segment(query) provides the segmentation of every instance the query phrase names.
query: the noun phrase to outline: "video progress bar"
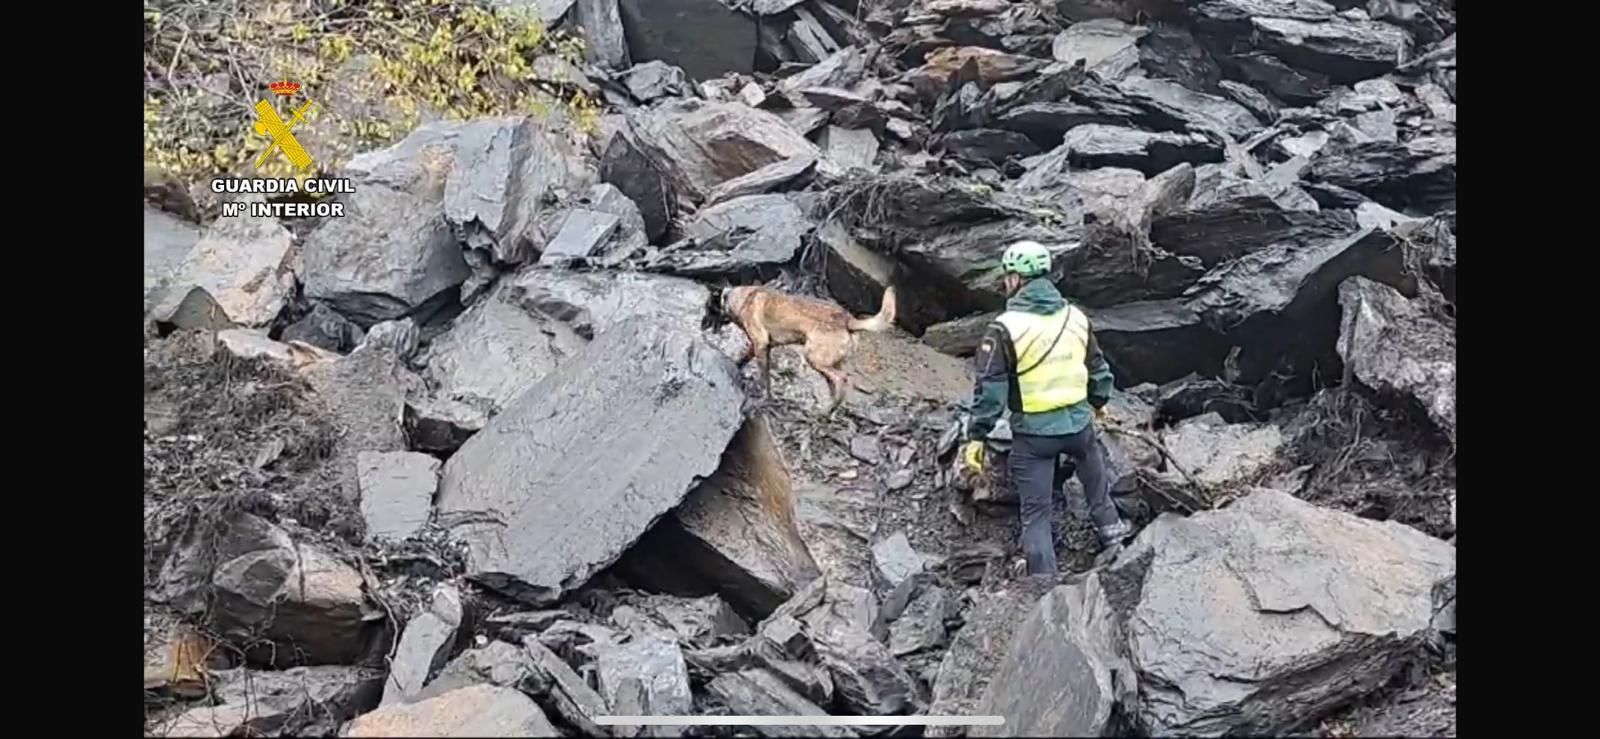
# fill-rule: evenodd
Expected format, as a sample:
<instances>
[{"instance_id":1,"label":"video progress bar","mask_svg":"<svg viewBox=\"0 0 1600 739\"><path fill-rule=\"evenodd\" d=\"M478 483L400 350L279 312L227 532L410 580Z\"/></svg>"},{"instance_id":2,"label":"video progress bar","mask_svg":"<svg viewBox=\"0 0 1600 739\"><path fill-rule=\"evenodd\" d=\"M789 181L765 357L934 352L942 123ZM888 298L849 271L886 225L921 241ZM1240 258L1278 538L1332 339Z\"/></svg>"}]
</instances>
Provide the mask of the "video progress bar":
<instances>
[{"instance_id":1,"label":"video progress bar","mask_svg":"<svg viewBox=\"0 0 1600 739\"><path fill-rule=\"evenodd\" d=\"M871 716L795 715L791 716L599 716L594 719L598 725L633 726L655 725L668 726L771 726L800 725L825 726L1004 726L1004 718L999 716Z\"/></svg>"}]
</instances>

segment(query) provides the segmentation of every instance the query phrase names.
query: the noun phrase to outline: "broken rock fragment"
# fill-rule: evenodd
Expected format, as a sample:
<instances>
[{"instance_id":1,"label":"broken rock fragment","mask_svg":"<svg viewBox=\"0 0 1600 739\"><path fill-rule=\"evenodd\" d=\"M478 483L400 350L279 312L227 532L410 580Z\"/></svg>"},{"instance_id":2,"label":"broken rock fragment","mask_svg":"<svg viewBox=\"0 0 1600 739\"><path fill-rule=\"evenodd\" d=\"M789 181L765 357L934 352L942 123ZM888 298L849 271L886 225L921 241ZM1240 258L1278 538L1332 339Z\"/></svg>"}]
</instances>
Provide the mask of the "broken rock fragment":
<instances>
[{"instance_id":1,"label":"broken rock fragment","mask_svg":"<svg viewBox=\"0 0 1600 739\"><path fill-rule=\"evenodd\" d=\"M493 414L510 403L523 391L551 372L563 361L581 349L583 341L569 329L544 315L528 312L518 305L509 286L500 286L455 318L445 333L434 339L419 355L417 363L423 367L441 397L467 403Z\"/></svg>"},{"instance_id":2,"label":"broken rock fragment","mask_svg":"<svg viewBox=\"0 0 1600 739\"><path fill-rule=\"evenodd\" d=\"M1409 300L1393 287L1355 276L1340 284L1338 297L1343 316L1337 347L1341 358L1361 383L1377 391L1407 396L1414 400L1453 445L1456 436L1455 355L1455 331L1425 309L1419 301Z\"/></svg>"},{"instance_id":3,"label":"broken rock fragment","mask_svg":"<svg viewBox=\"0 0 1600 739\"><path fill-rule=\"evenodd\" d=\"M1204 322L1201 315L1179 300L1155 300L1088 310L1097 340L1120 383L1132 385L1145 382L1164 383L1197 372L1214 375L1220 372L1222 360L1228 349L1227 340Z\"/></svg>"},{"instance_id":4,"label":"broken rock fragment","mask_svg":"<svg viewBox=\"0 0 1600 739\"><path fill-rule=\"evenodd\" d=\"M1099 124L1085 124L1066 132L1061 149L1070 164L1080 168L1121 167L1136 170L1148 176L1153 176L1181 163L1197 164L1220 161L1222 157L1221 148L1200 134L1155 133Z\"/></svg>"},{"instance_id":5,"label":"broken rock fragment","mask_svg":"<svg viewBox=\"0 0 1600 739\"><path fill-rule=\"evenodd\" d=\"M1098 574L1091 573L1083 581L1054 588L1040 600L1026 620L1016 629L1003 659L998 664L979 704L979 715L1004 715L1007 728L975 727L974 736L1025 735L1104 736L1110 733L1113 709L1119 700L1132 699L1132 667L1121 654L1117 621Z\"/></svg>"},{"instance_id":6,"label":"broken rock fragment","mask_svg":"<svg viewBox=\"0 0 1600 739\"><path fill-rule=\"evenodd\" d=\"M933 586L925 589L912 600L890 626L889 648L897 657L932 649L944 644L947 634L945 625L951 606L949 593L941 587Z\"/></svg>"},{"instance_id":7,"label":"broken rock fragment","mask_svg":"<svg viewBox=\"0 0 1600 739\"><path fill-rule=\"evenodd\" d=\"M723 702L736 715L759 716L827 716L826 712L787 685L770 671L763 669L750 669L719 675L707 685L707 690ZM761 736L797 736L852 737L857 735L846 727L814 726L757 726L749 727Z\"/></svg>"},{"instance_id":8,"label":"broken rock fragment","mask_svg":"<svg viewBox=\"0 0 1600 739\"><path fill-rule=\"evenodd\" d=\"M589 340L618 324L634 318L690 330L699 330L711 297L705 286L684 278L625 271L574 272L559 270L530 269L519 275L511 285L511 298L527 312L548 317L564 324L579 336Z\"/></svg>"},{"instance_id":9,"label":"broken rock fragment","mask_svg":"<svg viewBox=\"0 0 1600 739\"><path fill-rule=\"evenodd\" d=\"M774 163L799 156L820 157L821 153L816 146L774 114L738 103L691 100L674 100L654 108L628 113L638 144L675 190L695 202L702 202L716 186ZM718 0L705 0L715 6ZM636 202L644 202L630 193Z\"/></svg>"},{"instance_id":10,"label":"broken rock fragment","mask_svg":"<svg viewBox=\"0 0 1600 739\"><path fill-rule=\"evenodd\" d=\"M442 667L448 657L463 617L460 593L448 585L441 585L435 591L428 609L407 622L390 663L389 675L384 690L382 704L411 702L419 698L425 683L432 672Z\"/></svg>"},{"instance_id":11,"label":"broken rock fragment","mask_svg":"<svg viewBox=\"0 0 1600 739\"><path fill-rule=\"evenodd\" d=\"M656 519L682 501L694 479L711 475L739 426L743 396L733 362L694 333L633 318L609 329L516 399L450 458L443 469L438 504L441 523L456 521L455 535L468 543L470 574L484 584L519 598L539 602L559 597L617 559Z\"/></svg>"},{"instance_id":12,"label":"broken rock fragment","mask_svg":"<svg viewBox=\"0 0 1600 739\"><path fill-rule=\"evenodd\" d=\"M928 564L927 558L912 547L904 532L898 532L872 546L872 559L877 583L884 595L884 616L890 619L896 618L907 605L924 575Z\"/></svg>"},{"instance_id":13,"label":"broken rock fragment","mask_svg":"<svg viewBox=\"0 0 1600 739\"><path fill-rule=\"evenodd\" d=\"M350 737L460 736L465 737L558 737L562 734L551 725L535 702L520 691L512 688L484 684L463 687L417 703L388 705L358 717L347 725L343 735Z\"/></svg>"},{"instance_id":14,"label":"broken rock fragment","mask_svg":"<svg viewBox=\"0 0 1600 739\"><path fill-rule=\"evenodd\" d=\"M260 645L250 656L277 666L355 663L381 629L380 613L369 607L360 574L319 547L294 541L285 530L259 517L241 513L230 519L221 531L196 532L177 546L162 573L162 598L178 609L197 613L207 608L205 594L211 593L210 613L218 634L242 644Z\"/></svg>"},{"instance_id":15,"label":"broken rock fragment","mask_svg":"<svg viewBox=\"0 0 1600 739\"><path fill-rule=\"evenodd\" d=\"M179 308L190 291L203 291L212 302L218 314L211 319L213 325L264 326L272 321L283 308L293 289L289 258L294 237L275 218L248 215L217 218L174 269L155 311L156 320L184 326L187 321L173 319L184 314Z\"/></svg>"},{"instance_id":16,"label":"broken rock fragment","mask_svg":"<svg viewBox=\"0 0 1600 739\"><path fill-rule=\"evenodd\" d=\"M560 657L533 637L528 637L522 640L533 668L549 686L551 699L562 718L589 736L602 736L606 733L593 721L596 716L607 715L608 708L604 699Z\"/></svg>"},{"instance_id":17,"label":"broken rock fragment","mask_svg":"<svg viewBox=\"0 0 1600 739\"><path fill-rule=\"evenodd\" d=\"M659 522L630 555L630 568L665 590L688 579L691 592L709 585L741 611L756 618L765 617L807 583L821 575L796 525L794 497L786 463L764 416L756 416L747 421L729 445L715 474L694 488L668 519Z\"/></svg>"},{"instance_id":18,"label":"broken rock fragment","mask_svg":"<svg viewBox=\"0 0 1600 739\"><path fill-rule=\"evenodd\" d=\"M800 249L802 239L814 226L793 200L781 193L738 197L700 211L683 228L689 241L663 251L659 258L650 263L650 268L682 275L704 277L754 275L770 272L793 259Z\"/></svg>"},{"instance_id":19,"label":"broken rock fragment","mask_svg":"<svg viewBox=\"0 0 1600 739\"><path fill-rule=\"evenodd\" d=\"M1149 734L1214 736L1286 732L1382 686L1423 647L1434 612L1433 588L1456 570L1453 546L1399 523L1374 521L1318 507L1277 491L1258 490L1222 509L1184 517L1165 513L1148 526L1102 578L1114 607L1129 614L1125 638L1130 660L1138 669L1140 700L1134 705L1133 718Z\"/></svg>"},{"instance_id":20,"label":"broken rock fragment","mask_svg":"<svg viewBox=\"0 0 1600 739\"><path fill-rule=\"evenodd\" d=\"M1242 184L1220 188L1208 195L1205 202L1154 219L1151 225L1151 239L1154 244L1178 254L1193 256L1210 266L1241 256L1253 250L1277 244L1307 246L1351 234L1358 228L1355 219L1348 211L1320 211L1312 201L1309 209L1293 204L1286 206L1268 187Z\"/></svg>"},{"instance_id":21,"label":"broken rock fragment","mask_svg":"<svg viewBox=\"0 0 1600 739\"><path fill-rule=\"evenodd\" d=\"M628 681L636 681L643 687L645 701L652 715L690 715L693 709L691 692L686 664L680 648L675 642L657 637L637 638L627 644L611 646L600 652L597 665L599 687L602 695L614 707L618 705L620 693Z\"/></svg>"},{"instance_id":22,"label":"broken rock fragment","mask_svg":"<svg viewBox=\"0 0 1600 739\"><path fill-rule=\"evenodd\" d=\"M429 519L432 509L432 499L436 491L441 462L431 455L414 452L361 452L357 457L360 503L369 536L377 539L402 540L417 532Z\"/></svg>"}]
</instances>

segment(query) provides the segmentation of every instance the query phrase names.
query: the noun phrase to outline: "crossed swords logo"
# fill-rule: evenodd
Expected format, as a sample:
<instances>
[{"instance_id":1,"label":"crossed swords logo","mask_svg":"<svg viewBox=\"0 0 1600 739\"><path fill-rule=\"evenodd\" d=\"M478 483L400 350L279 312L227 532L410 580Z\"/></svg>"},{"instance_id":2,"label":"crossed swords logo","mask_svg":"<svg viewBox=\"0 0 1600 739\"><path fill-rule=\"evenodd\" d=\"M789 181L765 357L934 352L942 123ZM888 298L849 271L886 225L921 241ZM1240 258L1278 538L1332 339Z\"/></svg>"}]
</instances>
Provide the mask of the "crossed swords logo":
<instances>
[{"instance_id":1,"label":"crossed swords logo","mask_svg":"<svg viewBox=\"0 0 1600 739\"><path fill-rule=\"evenodd\" d=\"M303 114L313 104L309 99L299 108L291 111L291 118L288 124L284 122L270 103L263 99L254 106L259 119L254 125L254 130L258 135L269 136L273 141L256 162L256 168L260 169L270 155L275 151L280 149L295 167L303 170L310 166L312 159L291 132L294 126L305 121Z\"/></svg>"}]
</instances>

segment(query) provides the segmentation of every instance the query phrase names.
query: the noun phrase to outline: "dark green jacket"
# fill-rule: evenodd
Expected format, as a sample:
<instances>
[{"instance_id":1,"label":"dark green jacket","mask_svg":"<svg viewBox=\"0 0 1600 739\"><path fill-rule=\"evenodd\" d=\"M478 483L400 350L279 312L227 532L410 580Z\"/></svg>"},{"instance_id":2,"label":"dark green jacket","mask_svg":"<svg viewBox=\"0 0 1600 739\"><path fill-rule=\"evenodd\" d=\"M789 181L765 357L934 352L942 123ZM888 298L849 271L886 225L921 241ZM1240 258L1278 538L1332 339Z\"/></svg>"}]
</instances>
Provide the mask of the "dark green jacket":
<instances>
[{"instance_id":1,"label":"dark green jacket","mask_svg":"<svg viewBox=\"0 0 1600 739\"><path fill-rule=\"evenodd\" d=\"M1091 328L1086 355L1089 382L1088 395L1085 401L1057 410L1040 413L1023 413L1015 376L1016 362L1012 340L1006 328L996 320L986 328L975 359L977 377L968 429L968 440L985 439L1008 407L1011 411L1010 425L1013 433L1046 436L1069 435L1083 430L1092 422L1093 410L1109 401L1114 382L1113 374L1103 356ZM1048 315L1060 310L1067 302L1048 278L1036 278L1027 282L1007 303L1007 310Z\"/></svg>"}]
</instances>

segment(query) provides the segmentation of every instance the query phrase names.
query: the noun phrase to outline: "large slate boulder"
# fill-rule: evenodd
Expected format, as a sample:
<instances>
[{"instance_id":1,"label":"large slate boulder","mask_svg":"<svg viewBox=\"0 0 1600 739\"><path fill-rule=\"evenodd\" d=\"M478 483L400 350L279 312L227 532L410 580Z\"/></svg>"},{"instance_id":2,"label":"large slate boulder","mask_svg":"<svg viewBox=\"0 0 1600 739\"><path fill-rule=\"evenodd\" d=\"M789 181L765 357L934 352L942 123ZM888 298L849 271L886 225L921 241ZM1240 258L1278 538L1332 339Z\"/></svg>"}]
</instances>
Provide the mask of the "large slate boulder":
<instances>
[{"instance_id":1,"label":"large slate boulder","mask_svg":"<svg viewBox=\"0 0 1600 739\"><path fill-rule=\"evenodd\" d=\"M353 157L343 173L352 179L355 193L338 195L345 208L346 217L330 219L306 238L295 272L302 276L304 296L322 301L364 327L405 316L414 309L448 299L446 291L463 284L472 272L445 216L444 197L452 161L456 130L445 123L420 127L394 146Z\"/></svg>"},{"instance_id":2,"label":"large slate boulder","mask_svg":"<svg viewBox=\"0 0 1600 739\"><path fill-rule=\"evenodd\" d=\"M1000 715L1007 718L1004 726L974 728L972 736L1112 736L1113 707L1134 696L1133 667L1121 653L1121 628L1096 572L1080 581L1057 587L1044 596L1012 636L1009 648L989 681L978 706L977 715Z\"/></svg>"},{"instance_id":3,"label":"large slate boulder","mask_svg":"<svg viewBox=\"0 0 1600 739\"><path fill-rule=\"evenodd\" d=\"M442 521L458 516L454 532L469 548L469 574L479 582L522 599L541 602L561 596L616 560L657 519L682 501L696 479L711 476L741 423L742 394L733 362L694 333L633 318L600 334L587 347L523 393L453 455L444 467L437 506Z\"/></svg>"},{"instance_id":4,"label":"large slate boulder","mask_svg":"<svg viewBox=\"0 0 1600 739\"><path fill-rule=\"evenodd\" d=\"M794 497L786 462L764 416L756 416L747 421L726 449L716 473L698 485L670 515L658 523L629 554L628 567L660 589L685 590L694 595L711 587L743 613L754 618L764 618L806 584L821 574L796 525Z\"/></svg>"},{"instance_id":5,"label":"large slate boulder","mask_svg":"<svg viewBox=\"0 0 1600 739\"><path fill-rule=\"evenodd\" d=\"M1186 302L1211 327L1244 349L1238 360L1239 381L1254 382L1275 370L1300 370L1317 363L1332 367L1337 359L1333 348L1339 327L1338 286L1347 278L1360 275L1401 289L1408 294L1416 294L1415 277L1406 268L1404 250L1392 234L1368 227L1351 235L1301 247L1287 243L1259 249L1213 270L1191 289Z\"/></svg>"},{"instance_id":6,"label":"large slate boulder","mask_svg":"<svg viewBox=\"0 0 1600 739\"><path fill-rule=\"evenodd\" d=\"M827 713L788 685L770 670L756 668L718 675L707 686L707 690L725 704L737 715L758 716L780 715L789 716L827 716ZM751 726L760 736L792 736L854 737L859 735L845 727L817 726L780 726Z\"/></svg>"},{"instance_id":7,"label":"large slate boulder","mask_svg":"<svg viewBox=\"0 0 1600 739\"><path fill-rule=\"evenodd\" d=\"M700 210L685 224L683 231L687 239L664 250L648 262L649 269L696 277L754 278L775 272L778 267L794 259L814 225L803 210L788 196L781 194L760 194L734 198Z\"/></svg>"},{"instance_id":8,"label":"large slate boulder","mask_svg":"<svg viewBox=\"0 0 1600 739\"><path fill-rule=\"evenodd\" d=\"M1127 654L1138 669L1139 699L1131 712L1139 727L1153 735L1209 736L1288 733L1309 725L1339 707L1381 687L1423 648L1434 612L1433 588L1455 572L1455 550L1450 544L1398 523L1374 521L1314 506L1282 492L1259 489L1225 508L1184 517L1165 513L1148 526L1102 577L1114 607L1125 614Z\"/></svg>"},{"instance_id":9,"label":"large slate boulder","mask_svg":"<svg viewBox=\"0 0 1600 739\"><path fill-rule=\"evenodd\" d=\"M660 60L682 68L696 80L712 79L730 72L749 74L754 71L757 43L757 26L755 18L735 10L719 0L618 0L630 54L634 61Z\"/></svg>"},{"instance_id":10,"label":"large slate boulder","mask_svg":"<svg viewBox=\"0 0 1600 739\"><path fill-rule=\"evenodd\" d=\"M963 615L963 625L955 634L936 671L932 687L932 700L927 712L931 715L980 715L979 706L998 667L1009 651L1013 636L1022 624L1030 620L1029 614L1041 597L1039 590L1020 583L1006 589L990 592L975 600ZM927 735L938 737L955 736L961 727L929 727Z\"/></svg>"},{"instance_id":11,"label":"large slate boulder","mask_svg":"<svg viewBox=\"0 0 1600 739\"><path fill-rule=\"evenodd\" d=\"M423 367L439 397L466 403L492 416L571 356L582 350L585 343L581 336L551 317L525 310L517 301L510 286L500 285L454 319L447 330L428 344L418 355L416 363Z\"/></svg>"},{"instance_id":12,"label":"large slate boulder","mask_svg":"<svg viewBox=\"0 0 1600 739\"><path fill-rule=\"evenodd\" d=\"M1201 134L1166 132L1156 133L1096 123L1077 126L1065 134L1062 145L1053 155L1064 158L1065 163L1075 168L1088 169L1104 167L1128 168L1153 176L1181 163L1198 164L1221 161L1224 155L1221 147Z\"/></svg>"},{"instance_id":13,"label":"large slate boulder","mask_svg":"<svg viewBox=\"0 0 1600 739\"><path fill-rule=\"evenodd\" d=\"M774 114L738 103L684 99L670 101L653 108L629 112L628 119L633 135L632 141L645 152L675 192L693 202L703 202L718 185L775 163L797 157L822 158L820 149Z\"/></svg>"},{"instance_id":14,"label":"large slate boulder","mask_svg":"<svg viewBox=\"0 0 1600 739\"><path fill-rule=\"evenodd\" d=\"M1146 382L1161 384L1180 378L1194 372L1213 376L1220 373L1229 345L1224 335L1206 323L1203 316L1181 300L1151 300L1087 310L1097 341L1112 368L1119 386L1129 387Z\"/></svg>"},{"instance_id":15,"label":"large slate boulder","mask_svg":"<svg viewBox=\"0 0 1600 739\"><path fill-rule=\"evenodd\" d=\"M556 236L563 222L559 203L576 197L599 180L596 165L582 149L572 144L557 125L524 117L478 119L446 126L453 158L443 193L444 215L468 249L483 249L494 262L514 265L530 258Z\"/></svg>"},{"instance_id":16,"label":"large slate boulder","mask_svg":"<svg viewBox=\"0 0 1600 739\"><path fill-rule=\"evenodd\" d=\"M573 272L561 270L529 269L518 275L511 284L511 297L525 310L552 318L565 324L580 337L591 339L621 322L636 318L690 330L699 330L712 297L707 287L688 279L654 274L622 271Z\"/></svg>"},{"instance_id":17,"label":"large slate boulder","mask_svg":"<svg viewBox=\"0 0 1600 739\"><path fill-rule=\"evenodd\" d=\"M153 318L183 328L224 328L231 325L263 326L272 322L293 293L294 275L290 273L293 235L273 217L244 214L217 218L165 278L166 287L153 307ZM165 258L169 258L177 245L188 241L179 223L154 223L147 217L147 234L154 225L158 242L167 241ZM202 293L213 313L204 323L196 323L184 305L202 297L194 294ZM147 264L147 289L150 282Z\"/></svg>"},{"instance_id":18,"label":"large slate boulder","mask_svg":"<svg viewBox=\"0 0 1600 739\"><path fill-rule=\"evenodd\" d=\"M1341 358L1359 382L1377 391L1411 398L1453 444L1456 436L1456 342L1454 328L1424 308L1420 300L1410 300L1392 287L1360 277L1353 277L1340 284L1338 297L1343 317L1337 348Z\"/></svg>"},{"instance_id":19,"label":"large slate boulder","mask_svg":"<svg viewBox=\"0 0 1600 739\"><path fill-rule=\"evenodd\" d=\"M1196 257L1209 267L1267 246L1285 244L1303 247L1353 233L1358 229L1356 219L1349 211L1320 209L1309 197L1296 201L1260 184L1241 182L1206 192L1201 199L1178 211L1152 219L1151 242L1176 254Z\"/></svg>"},{"instance_id":20,"label":"large slate boulder","mask_svg":"<svg viewBox=\"0 0 1600 739\"><path fill-rule=\"evenodd\" d=\"M1418 137L1403 144L1391 141L1342 142L1326 147L1304 173L1308 181L1344 188L1370 197L1382 204L1404 212L1434 213L1455 209L1456 175L1456 141L1454 135Z\"/></svg>"}]
</instances>

